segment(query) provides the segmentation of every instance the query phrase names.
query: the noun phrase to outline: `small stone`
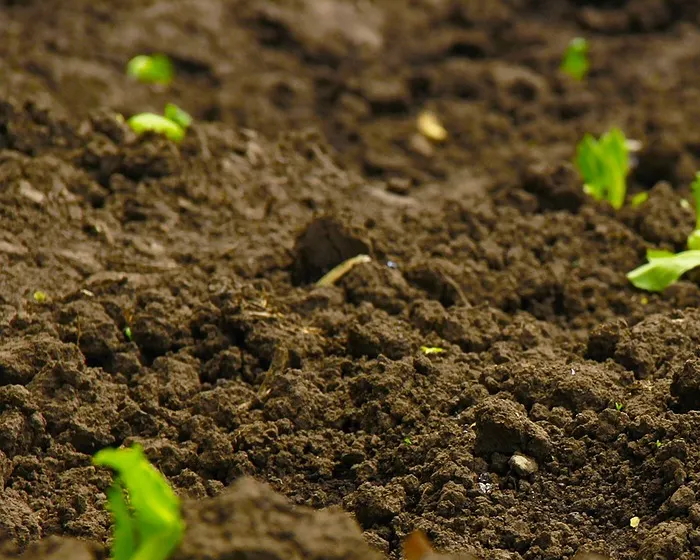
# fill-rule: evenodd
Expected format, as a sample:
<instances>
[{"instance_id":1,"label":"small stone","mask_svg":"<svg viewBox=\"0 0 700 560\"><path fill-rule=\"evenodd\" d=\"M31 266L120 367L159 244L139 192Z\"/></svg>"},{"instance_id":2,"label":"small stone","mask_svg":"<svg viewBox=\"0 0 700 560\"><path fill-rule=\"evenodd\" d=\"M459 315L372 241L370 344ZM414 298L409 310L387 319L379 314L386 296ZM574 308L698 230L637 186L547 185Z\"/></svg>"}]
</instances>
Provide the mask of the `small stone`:
<instances>
[{"instance_id":1,"label":"small stone","mask_svg":"<svg viewBox=\"0 0 700 560\"><path fill-rule=\"evenodd\" d=\"M669 510L672 514L685 514L695 502L696 497L694 491L687 486L682 486L669 498L667 503Z\"/></svg>"},{"instance_id":2,"label":"small stone","mask_svg":"<svg viewBox=\"0 0 700 560\"><path fill-rule=\"evenodd\" d=\"M36 204L41 205L45 202L46 196L42 192L35 188L32 184L25 180L21 180L19 184L19 194L23 196Z\"/></svg>"},{"instance_id":3,"label":"small stone","mask_svg":"<svg viewBox=\"0 0 700 560\"><path fill-rule=\"evenodd\" d=\"M509 465L511 468L518 476L526 477L531 475L538 471L538 464L534 459L525 455L518 453L514 453L509 460Z\"/></svg>"}]
</instances>

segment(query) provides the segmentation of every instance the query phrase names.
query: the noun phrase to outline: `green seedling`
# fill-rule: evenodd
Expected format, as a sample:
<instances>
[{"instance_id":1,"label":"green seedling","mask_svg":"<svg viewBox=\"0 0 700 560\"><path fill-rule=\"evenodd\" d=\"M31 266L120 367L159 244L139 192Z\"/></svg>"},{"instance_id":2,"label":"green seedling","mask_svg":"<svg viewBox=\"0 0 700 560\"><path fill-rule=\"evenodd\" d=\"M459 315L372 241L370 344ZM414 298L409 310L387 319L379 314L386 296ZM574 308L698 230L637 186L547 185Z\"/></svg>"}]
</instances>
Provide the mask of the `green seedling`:
<instances>
[{"instance_id":1,"label":"green seedling","mask_svg":"<svg viewBox=\"0 0 700 560\"><path fill-rule=\"evenodd\" d=\"M171 103L167 103L165 107L164 112L164 117L176 123L182 128L186 130L191 125L193 120L190 114L185 111L176 105Z\"/></svg>"},{"instance_id":2,"label":"green seedling","mask_svg":"<svg viewBox=\"0 0 700 560\"><path fill-rule=\"evenodd\" d=\"M695 228L687 238L687 244L688 250L675 254L669 251L647 250L647 256L648 263L637 268L628 273L627 277L635 287L649 291L662 291L668 286L674 283L685 273L700 266L700 171L691 185L691 191L695 204L696 219Z\"/></svg>"},{"instance_id":3,"label":"green seedling","mask_svg":"<svg viewBox=\"0 0 700 560\"><path fill-rule=\"evenodd\" d=\"M700 266L700 250L690 250L674 254L667 251L647 250L647 258L649 262L627 273L627 277L634 286L640 289L653 292L661 292L668 286L676 282L685 273Z\"/></svg>"},{"instance_id":4,"label":"green seedling","mask_svg":"<svg viewBox=\"0 0 700 560\"><path fill-rule=\"evenodd\" d=\"M425 346L421 346L420 348L421 352L425 354L425 355L438 354L445 352L445 349L440 347Z\"/></svg>"},{"instance_id":5,"label":"green seedling","mask_svg":"<svg viewBox=\"0 0 700 560\"><path fill-rule=\"evenodd\" d=\"M134 78L143 83L151 83L169 86L174 76L174 67L171 61L166 55L160 54L154 55L139 55L131 59L127 65L127 75Z\"/></svg>"},{"instance_id":6,"label":"green seedling","mask_svg":"<svg viewBox=\"0 0 700 560\"><path fill-rule=\"evenodd\" d=\"M178 142L182 141L185 135L185 129L177 123L163 116L153 113L143 113L132 116L126 123L139 135L147 132L152 132L158 134L162 134L174 142Z\"/></svg>"},{"instance_id":7,"label":"green seedling","mask_svg":"<svg viewBox=\"0 0 700 560\"><path fill-rule=\"evenodd\" d=\"M125 336L130 342L133 340L133 336L131 327L130 326L126 326L123 331Z\"/></svg>"},{"instance_id":8,"label":"green seedling","mask_svg":"<svg viewBox=\"0 0 700 560\"><path fill-rule=\"evenodd\" d=\"M691 185L691 191L695 204L696 222L694 231L688 236L687 243L688 249L693 250L700 250L700 172L697 172L695 179Z\"/></svg>"},{"instance_id":9,"label":"green seedling","mask_svg":"<svg viewBox=\"0 0 700 560\"><path fill-rule=\"evenodd\" d=\"M633 208L638 208L647 201L649 197L649 193L645 191L638 193L631 198L630 203Z\"/></svg>"},{"instance_id":10,"label":"green seedling","mask_svg":"<svg viewBox=\"0 0 700 560\"><path fill-rule=\"evenodd\" d=\"M566 49L563 58L560 68L562 72L579 81L585 77L589 70L588 49L589 51L588 43L585 38L578 37L571 40Z\"/></svg>"},{"instance_id":11,"label":"green seedling","mask_svg":"<svg viewBox=\"0 0 700 560\"><path fill-rule=\"evenodd\" d=\"M614 405L615 405L615 409L619 412L623 410L624 406L623 403L619 402L615 402Z\"/></svg>"},{"instance_id":12,"label":"green seedling","mask_svg":"<svg viewBox=\"0 0 700 560\"><path fill-rule=\"evenodd\" d=\"M578 145L575 163L584 181L584 191L597 200L604 200L608 202L616 209L620 209L625 201L626 191L626 179L629 172L630 164L629 151L624 134L618 128L613 128L598 140L588 133Z\"/></svg>"},{"instance_id":13,"label":"green seedling","mask_svg":"<svg viewBox=\"0 0 700 560\"><path fill-rule=\"evenodd\" d=\"M112 560L166 560L180 543L184 532L184 523L181 516L179 500L163 476L149 463L140 446L135 446L127 449L103 449L94 456L93 461L94 465L110 467L116 472L114 482L107 492L108 501L113 520L113 542L111 556Z\"/></svg>"},{"instance_id":14,"label":"green seedling","mask_svg":"<svg viewBox=\"0 0 700 560\"><path fill-rule=\"evenodd\" d=\"M33 299L36 303L41 304L46 302L48 298L47 294L45 292L41 291L38 290L33 293Z\"/></svg>"},{"instance_id":15,"label":"green seedling","mask_svg":"<svg viewBox=\"0 0 700 560\"><path fill-rule=\"evenodd\" d=\"M403 443L408 446L412 445L412 441L409 436L405 437L404 436Z\"/></svg>"}]
</instances>

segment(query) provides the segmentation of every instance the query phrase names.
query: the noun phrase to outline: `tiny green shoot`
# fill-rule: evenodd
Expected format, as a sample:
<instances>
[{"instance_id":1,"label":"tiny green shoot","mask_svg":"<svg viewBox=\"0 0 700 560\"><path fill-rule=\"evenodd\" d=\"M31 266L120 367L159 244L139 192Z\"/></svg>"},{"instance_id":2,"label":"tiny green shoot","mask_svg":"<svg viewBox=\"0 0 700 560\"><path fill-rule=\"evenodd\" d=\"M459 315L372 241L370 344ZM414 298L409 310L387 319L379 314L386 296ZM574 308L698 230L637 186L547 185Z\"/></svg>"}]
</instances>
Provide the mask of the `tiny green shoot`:
<instances>
[{"instance_id":1,"label":"tiny green shoot","mask_svg":"<svg viewBox=\"0 0 700 560\"><path fill-rule=\"evenodd\" d=\"M574 79L580 81L585 77L588 72L589 68L588 52L589 48L587 40L580 37L576 37L571 40L566 48L560 68L560 70Z\"/></svg>"},{"instance_id":2,"label":"tiny green shoot","mask_svg":"<svg viewBox=\"0 0 700 560\"><path fill-rule=\"evenodd\" d=\"M437 354L445 352L445 349L440 347L425 346L421 346L420 349L425 355Z\"/></svg>"},{"instance_id":3,"label":"tiny green shoot","mask_svg":"<svg viewBox=\"0 0 700 560\"><path fill-rule=\"evenodd\" d=\"M143 83L153 83L167 86L173 80L174 74L174 67L170 59L165 54L157 54L153 55L139 55L131 59L127 65L127 75L134 78Z\"/></svg>"},{"instance_id":4,"label":"tiny green shoot","mask_svg":"<svg viewBox=\"0 0 700 560\"><path fill-rule=\"evenodd\" d=\"M663 444L662 443L661 441L657 439L655 442L655 445L657 449L661 448Z\"/></svg>"},{"instance_id":5,"label":"tiny green shoot","mask_svg":"<svg viewBox=\"0 0 700 560\"><path fill-rule=\"evenodd\" d=\"M173 103L167 103L164 109L164 117L174 122L184 129L189 128L193 120L191 115Z\"/></svg>"},{"instance_id":6,"label":"tiny green shoot","mask_svg":"<svg viewBox=\"0 0 700 560\"><path fill-rule=\"evenodd\" d=\"M33 293L33 299L36 303L41 304L46 302L48 298L48 295L43 291L38 290Z\"/></svg>"},{"instance_id":7,"label":"tiny green shoot","mask_svg":"<svg viewBox=\"0 0 700 560\"><path fill-rule=\"evenodd\" d=\"M627 189L626 180L630 165L629 152L623 132L617 128L613 128L598 139L587 133L578 145L575 163L584 181L584 191L597 200L604 200L610 203L613 208L620 209L624 203Z\"/></svg>"},{"instance_id":8,"label":"tiny green shoot","mask_svg":"<svg viewBox=\"0 0 700 560\"><path fill-rule=\"evenodd\" d=\"M614 405L615 405L615 409L619 412L623 410L624 406L623 403L619 402L615 402Z\"/></svg>"},{"instance_id":9,"label":"tiny green shoot","mask_svg":"<svg viewBox=\"0 0 700 560\"><path fill-rule=\"evenodd\" d=\"M404 436L403 442L404 444L409 446L412 445L412 439L411 441L410 437L406 436L405 438Z\"/></svg>"},{"instance_id":10,"label":"tiny green shoot","mask_svg":"<svg viewBox=\"0 0 700 560\"><path fill-rule=\"evenodd\" d=\"M165 479L146 458L140 446L130 448L114 449L103 449L94 456L93 461L94 465L110 467L116 472L114 483L107 491L107 497L114 524L113 531L112 560L166 560L179 544L184 532L184 523L181 516L179 500Z\"/></svg>"},{"instance_id":11,"label":"tiny green shoot","mask_svg":"<svg viewBox=\"0 0 700 560\"><path fill-rule=\"evenodd\" d=\"M649 193L647 191L643 191L636 194L631 198L630 203L633 208L638 208L647 201L649 197Z\"/></svg>"},{"instance_id":12,"label":"tiny green shoot","mask_svg":"<svg viewBox=\"0 0 700 560\"><path fill-rule=\"evenodd\" d=\"M700 250L700 172L696 172L695 179L691 185L691 191L695 204L696 221L694 231L688 236L687 243L688 249L693 250Z\"/></svg>"},{"instance_id":13,"label":"tiny green shoot","mask_svg":"<svg viewBox=\"0 0 700 560\"><path fill-rule=\"evenodd\" d=\"M126 338L131 342L133 339L132 331L131 327L127 325L124 329L123 331Z\"/></svg>"},{"instance_id":14,"label":"tiny green shoot","mask_svg":"<svg viewBox=\"0 0 700 560\"><path fill-rule=\"evenodd\" d=\"M127 123L136 133L140 135L147 132L151 132L164 135L171 140L175 142L181 142L185 135L185 129L177 123L163 116L153 113L143 113L132 116L128 119Z\"/></svg>"}]
</instances>

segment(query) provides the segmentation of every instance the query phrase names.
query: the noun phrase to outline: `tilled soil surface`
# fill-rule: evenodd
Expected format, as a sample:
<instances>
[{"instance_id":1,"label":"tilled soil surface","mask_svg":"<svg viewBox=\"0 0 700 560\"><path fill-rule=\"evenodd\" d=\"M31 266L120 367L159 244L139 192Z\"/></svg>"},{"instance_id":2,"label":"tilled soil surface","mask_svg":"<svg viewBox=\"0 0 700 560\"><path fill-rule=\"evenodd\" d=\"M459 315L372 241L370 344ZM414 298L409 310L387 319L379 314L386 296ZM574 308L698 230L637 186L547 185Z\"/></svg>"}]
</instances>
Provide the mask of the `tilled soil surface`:
<instances>
[{"instance_id":1,"label":"tilled soil surface","mask_svg":"<svg viewBox=\"0 0 700 560\"><path fill-rule=\"evenodd\" d=\"M696 216L682 201L700 160L700 3L688 0L373 0L1 0L0 5L0 497L1 554L60 560L104 557L110 529L104 494L112 476L89 463L97 449L139 442L183 498L189 534L175 558L398 558L402 537L420 527L442 551L470 551L492 560L558 560L588 549L622 559L691 559L700 557L700 290L693 274L661 295L642 294L629 286L624 273L642 263L646 246L681 250ZM645 145L630 181L631 191L650 190L648 202L616 213L585 198L570 158L583 132L600 133L615 125ZM180 147L158 137L137 138L114 115L159 109L172 100L192 113L197 121ZM178 77L168 89L134 83L123 75L127 59L143 52L164 52L174 59ZM558 72L561 55L570 38L580 35L590 39L592 71L578 84ZM447 141L435 145L416 133L416 118L424 108L436 112L449 132ZM372 256L329 288L313 285L330 268L359 253ZM363 535L339 509L355 516ZM422 345L445 350L427 356Z\"/></svg>"}]
</instances>

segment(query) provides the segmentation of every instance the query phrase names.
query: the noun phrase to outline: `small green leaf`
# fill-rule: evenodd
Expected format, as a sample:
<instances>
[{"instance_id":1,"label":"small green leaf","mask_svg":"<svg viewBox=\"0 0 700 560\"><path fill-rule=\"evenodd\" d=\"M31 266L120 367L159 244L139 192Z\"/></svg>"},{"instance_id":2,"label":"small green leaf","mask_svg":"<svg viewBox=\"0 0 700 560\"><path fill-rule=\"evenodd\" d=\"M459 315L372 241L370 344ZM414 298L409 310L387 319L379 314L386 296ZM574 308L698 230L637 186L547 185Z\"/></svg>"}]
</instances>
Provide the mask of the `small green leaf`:
<instances>
[{"instance_id":1,"label":"small green leaf","mask_svg":"<svg viewBox=\"0 0 700 560\"><path fill-rule=\"evenodd\" d=\"M151 132L164 135L173 141L178 142L182 141L185 135L185 130L179 125L166 117L152 113L143 113L135 115L128 119L127 124L138 134L142 134L146 132Z\"/></svg>"},{"instance_id":2,"label":"small green leaf","mask_svg":"<svg viewBox=\"0 0 700 560\"><path fill-rule=\"evenodd\" d=\"M117 560L166 560L178 545L184 532L184 523L181 516L179 500L165 479L147 460L140 446L125 449L102 449L93 458L93 464L100 466L107 466L116 471L114 484L107 492L109 506L114 522L112 559ZM124 496L125 491L128 495L128 503Z\"/></svg>"},{"instance_id":3,"label":"small green leaf","mask_svg":"<svg viewBox=\"0 0 700 560\"><path fill-rule=\"evenodd\" d=\"M134 340L133 339L133 336L131 327L130 326L126 326L123 331L126 338L130 341Z\"/></svg>"},{"instance_id":4,"label":"small green leaf","mask_svg":"<svg viewBox=\"0 0 700 560\"><path fill-rule=\"evenodd\" d=\"M696 229L689 235L687 241L687 245L688 249L693 250L700 250L700 230Z\"/></svg>"},{"instance_id":5,"label":"small green leaf","mask_svg":"<svg viewBox=\"0 0 700 560\"><path fill-rule=\"evenodd\" d=\"M686 272L700 266L700 250L690 250L675 254L664 251L648 251L647 255L649 262L629 272L627 276L631 283L636 287L647 291L658 292L662 291L668 286L674 283Z\"/></svg>"},{"instance_id":6,"label":"small green leaf","mask_svg":"<svg viewBox=\"0 0 700 560\"><path fill-rule=\"evenodd\" d=\"M561 71L578 81L582 80L588 72L589 68L588 52L589 48L586 39L578 37L571 40L565 51L561 65Z\"/></svg>"},{"instance_id":7,"label":"small green leaf","mask_svg":"<svg viewBox=\"0 0 700 560\"><path fill-rule=\"evenodd\" d=\"M630 166L629 152L624 134L619 129L613 128L598 140L587 133L577 146L575 163L584 182L584 191L597 200L604 200L608 202L616 209L620 209L624 203L627 188L626 181Z\"/></svg>"},{"instance_id":8,"label":"small green leaf","mask_svg":"<svg viewBox=\"0 0 700 560\"><path fill-rule=\"evenodd\" d=\"M167 103L165 107L164 112L164 116L168 119L174 122L184 129L187 129L191 125L193 120L190 114L185 111L176 105L171 103Z\"/></svg>"},{"instance_id":9,"label":"small green leaf","mask_svg":"<svg viewBox=\"0 0 700 560\"><path fill-rule=\"evenodd\" d=\"M127 75L136 79L144 83L154 83L164 85L170 84L174 76L174 67L171 61L166 55L159 54L153 55L140 55L133 58L127 63Z\"/></svg>"},{"instance_id":10,"label":"small green leaf","mask_svg":"<svg viewBox=\"0 0 700 560\"><path fill-rule=\"evenodd\" d=\"M649 192L644 191L634 195L631 199L631 205L633 208L637 208L643 204L647 201L649 197Z\"/></svg>"}]
</instances>

